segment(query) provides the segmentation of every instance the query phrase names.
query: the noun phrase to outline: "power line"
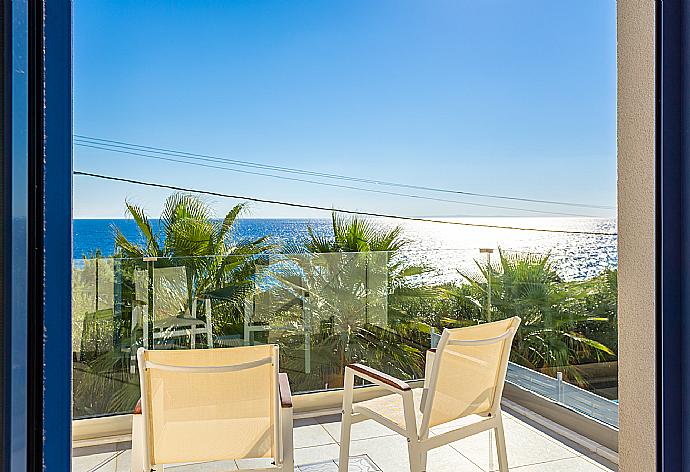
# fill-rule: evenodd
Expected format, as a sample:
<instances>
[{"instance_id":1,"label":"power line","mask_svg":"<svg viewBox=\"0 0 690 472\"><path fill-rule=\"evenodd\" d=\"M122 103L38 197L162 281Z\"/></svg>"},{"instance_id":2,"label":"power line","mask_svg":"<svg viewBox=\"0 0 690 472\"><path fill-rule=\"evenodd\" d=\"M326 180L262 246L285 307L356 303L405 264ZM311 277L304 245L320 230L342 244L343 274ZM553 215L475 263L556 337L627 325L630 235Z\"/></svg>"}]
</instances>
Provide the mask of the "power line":
<instances>
[{"instance_id":1,"label":"power line","mask_svg":"<svg viewBox=\"0 0 690 472\"><path fill-rule=\"evenodd\" d=\"M450 221L430 219L361 211L333 208L289 202L237 195L227 194L211 191L187 188L173 185L150 182L80 171L73 171L74 175L82 176L160 188L191 193L195 193L226 198L230 198L291 207L366 216L422 222L486 228L541 232L604 236L617 236L617 233L551 229L539 228L531 228Z\"/></svg>"},{"instance_id":2,"label":"power line","mask_svg":"<svg viewBox=\"0 0 690 472\"><path fill-rule=\"evenodd\" d=\"M120 141L74 134L76 139L91 144L101 144L105 143L126 149L145 150L162 154L202 158L231 164L303 175L307 175L331 179L344 180L376 185L396 187L433 192L447 193L486 198L502 199L535 203L598 209L615 209L611 206L587 204L582 203L509 196L504 195L488 194L409 184L375 179L370 179L331 173L327 173L287 167L264 164L249 161L226 158L197 153L193 153Z\"/></svg>"},{"instance_id":3,"label":"power line","mask_svg":"<svg viewBox=\"0 0 690 472\"><path fill-rule=\"evenodd\" d=\"M260 172L230 168L222 166L189 161L156 155L146 154L129 150L112 149L109 145L101 145L85 144L81 142L74 142L78 146L122 154L195 166L251 175L255 175L274 178L302 183L306 183L330 187L403 197L473 206L488 208L527 212L532 213L562 216L585 217L591 217L591 215L530 209L478 203L432 197L358 187L347 185L323 182L300 178L283 176ZM191 158L199 160L203 158Z\"/></svg>"}]
</instances>

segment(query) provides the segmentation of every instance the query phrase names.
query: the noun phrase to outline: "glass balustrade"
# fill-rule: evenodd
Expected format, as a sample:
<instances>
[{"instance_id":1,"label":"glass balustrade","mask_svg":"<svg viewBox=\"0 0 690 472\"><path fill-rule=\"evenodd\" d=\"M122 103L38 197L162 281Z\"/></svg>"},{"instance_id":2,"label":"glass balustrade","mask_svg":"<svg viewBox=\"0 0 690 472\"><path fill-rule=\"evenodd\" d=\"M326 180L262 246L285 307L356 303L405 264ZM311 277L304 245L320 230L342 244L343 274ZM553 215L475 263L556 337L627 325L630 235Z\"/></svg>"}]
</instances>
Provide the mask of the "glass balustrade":
<instances>
[{"instance_id":1,"label":"glass balustrade","mask_svg":"<svg viewBox=\"0 0 690 472\"><path fill-rule=\"evenodd\" d=\"M359 361L402 379L411 380L423 378L425 354L445 328L455 328L517 315L524 320L515 338L507 381L617 427L617 272L614 261L574 260L566 255L535 254L522 251L473 249L460 251L429 251L338 253L309 253L127 259L113 258L84 258L74 260L72 300L74 416L80 418L131 412L139 396L136 351L141 347L152 349L210 349L269 343L280 345L280 369L288 374L295 394L341 388L344 366ZM439 265L438 260L444 260L443 270L426 268Z\"/></svg>"}]
</instances>

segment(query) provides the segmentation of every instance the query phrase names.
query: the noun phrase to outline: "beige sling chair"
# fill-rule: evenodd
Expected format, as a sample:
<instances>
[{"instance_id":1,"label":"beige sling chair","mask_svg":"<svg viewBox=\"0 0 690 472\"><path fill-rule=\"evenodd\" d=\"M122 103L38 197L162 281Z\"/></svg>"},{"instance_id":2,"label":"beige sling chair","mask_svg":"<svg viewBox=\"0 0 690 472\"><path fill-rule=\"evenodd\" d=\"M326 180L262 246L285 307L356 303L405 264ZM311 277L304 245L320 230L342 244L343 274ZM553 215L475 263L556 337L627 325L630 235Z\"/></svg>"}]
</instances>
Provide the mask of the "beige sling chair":
<instances>
[{"instance_id":1,"label":"beige sling chair","mask_svg":"<svg viewBox=\"0 0 690 472\"><path fill-rule=\"evenodd\" d=\"M287 375L278 373L278 347L273 345L254 346L200 350L147 350L140 348L137 352L142 398L140 415L135 415L133 429L132 472L160 472L166 464L195 463L253 458L273 459L262 468L247 470L293 472L293 435L292 402Z\"/></svg>"},{"instance_id":2,"label":"beige sling chair","mask_svg":"<svg viewBox=\"0 0 690 472\"><path fill-rule=\"evenodd\" d=\"M345 375L339 468L340 472L347 472L349 452L351 424L372 419L407 438L411 472L425 472L428 451L487 430L495 430L500 472L508 472L506 449L500 405L512 341L521 319L515 318L463 328L444 330L437 349L429 351L427 357L424 388L413 389L406 383L363 365L353 364L346 368ZM394 393L353 405L353 389L355 375L382 387ZM462 418L476 420L452 430L429 437L429 429Z\"/></svg>"}]
</instances>

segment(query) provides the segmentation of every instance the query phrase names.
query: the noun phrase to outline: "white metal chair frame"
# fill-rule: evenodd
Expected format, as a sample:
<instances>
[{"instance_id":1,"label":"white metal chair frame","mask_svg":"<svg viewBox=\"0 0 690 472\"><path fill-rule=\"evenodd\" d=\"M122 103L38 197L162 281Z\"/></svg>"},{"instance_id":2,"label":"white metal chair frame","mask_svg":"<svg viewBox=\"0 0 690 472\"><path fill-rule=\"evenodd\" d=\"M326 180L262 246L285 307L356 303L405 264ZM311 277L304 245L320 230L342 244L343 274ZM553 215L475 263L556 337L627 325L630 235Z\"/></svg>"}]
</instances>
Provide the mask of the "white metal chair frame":
<instances>
[{"instance_id":1,"label":"white metal chair frame","mask_svg":"<svg viewBox=\"0 0 690 472\"><path fill-rule=\"evenodd\" d=\"M278 360L278 350L277 345L273 350L272 356L240 364L221 366L201 366L193 367L162 364L145 360L144 355L145 349L140 347L137 351L137 358L142 398L139 404L141 408L141 415L134 414L132 440L132 472L139 472L136 467L141 466L141 472L164 472L164 464L151 464L151 455L149 449L148 413L147 396L147 383L145 379L147 369L155 369L185 373L220 373L235 372L249 369L270 363L276 367L278 394L276 398L276 411L278 416L274 430L275 455L273 459L274 466L268 468L248 469L240 469L246 472L260 472L264 471L285 472L294 472L293 427L293 412L292 397L287 374L277 372Z\"/></svg>"},{"instance_id":2,"label":"white metal chair frame","mask_svg":"<svg viewBox=\"0 0 690 472\"><path fill-rule=\"evenodd\" d=\"M252 325L252 321L255 311L254 301L255 297L245 299L244 310L244 346L254 345L254 333L260 332L281 331L289 331L293 328L288 326ZM304 371L307 375L311 373L311 320L310 295L308 291L304 290L304 294L300 297L302 304L302 327L301 331L303 332L305 349L304 354Z\"/></svg>"},{"instance_id":3,"label":"white metal chair frame","mask_svg":"<svg viewBox=\"0 0 690 472\"><path fill-rule=\"evenodd\" d=\"M195 297L192 302L191 307L191 317L171 317L172 324L168 327L160 327L156 331L155 320L152 336L154 344L156 339L161 339L190 336L190 349L196 349L196 337L200 326L207 338L207 343L209 348L214 348L213 343L211 305L211 299L207 297ZM205 322L197 318L197 301L203 301L206 320ZM143 316L144 343L148 346L148 316Z\"/></svg>"},{"instance_id":4,"label":"white metal chair frame","mask_svg":"<svg viewBox=\"0 0 690 472\"><path fill-rule=\"evenodd\" d=\"M206 296L193 296L191 306L188 310L189 316L181 318L170 316L170 326L162 326L157 329L155 318L153 321L153 327L152 340L154 344L157 339L161 339L190 336L190 349L196 348L196 337L199 330L206 335L208 347L213 349L213 334L211 306L211 299ZM138 325L141 326L143 331L143 347L149 349L149 314L148 297L141 301L139 306L134 307L132 325L131 330L133 335ZM197 311L197 302L203 301L206 321L198 320ZM156 298L154 291L152 311L155 313L156 307ZM156 258L145 258L147 262L155 262ZM186 270L184 266L177 267Z\"/></svg>"},{"instance_id":5,"label":"white metal chair frame","mask_svg":"<svg viewBox=\"0 0 690 472\"><path fill-rule=\"evenodd\" d=\"M411 472L425 472L428 451L488 430L494 430L495 434L500 472L508 472L508 464L504 431L500 406L512 341L520 321L516 316L514 324L504 333L491 339L463 340L450 340L450 331L445 329L437 349L432 349L427 352L423 393L420 407L422 415L421 423L418 428L412 388L405 382L361 364L350 364L345 371L339 465L339 472L347 472L352 424L371 419L376 421L403 436L407 439L410 468ZM491 409L483 419L457 429L429 437L429 425L443 349L450 345L477 346L499 343L504 342L500 360ZM354 376L361 378L402 396L405 429L380 413L353 403Z\"/></svg>"},{"instance_id":6,"label":"white metal chair frame","mask_svg":"<svg viewBox=\"0 0 690 472\"><path fill-rule=\"evenodd\" d=\"M206 335L208 348L214 348L212 317L211 308L211 299L207 297L194 297L191 306L191 317L177 318L171 317L173 324L167 327L159 327L157 332L156 330L155 321L153 325L152 341L155 346L156 339L164 339L177 338L185 336L189 336L191 349L196 349L196 338L200 328ZM144 348L149 349L149 314L148 303L141 303L141 305L134 307L132 312L131 335L133 341L137 327L141 326L142 332L142 343ZM197 303L203 300L206 322L197 319ZM130 348L130 372L135 374L135 352ZM155 296L154 298L154 310L155 308Z\"/></svg>"}]
</instances>

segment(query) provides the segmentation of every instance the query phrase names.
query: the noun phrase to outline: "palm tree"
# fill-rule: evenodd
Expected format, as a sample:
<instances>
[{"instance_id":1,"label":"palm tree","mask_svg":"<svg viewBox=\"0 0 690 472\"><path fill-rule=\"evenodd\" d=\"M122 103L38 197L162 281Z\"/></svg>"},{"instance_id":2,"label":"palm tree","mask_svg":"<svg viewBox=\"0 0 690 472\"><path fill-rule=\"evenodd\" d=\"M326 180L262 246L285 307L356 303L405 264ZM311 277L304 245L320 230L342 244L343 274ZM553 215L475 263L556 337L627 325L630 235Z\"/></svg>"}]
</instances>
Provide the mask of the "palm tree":
<instances>
[{"instance_id":1,"label":"palm tree","mask_svg":"<svg viewBox=\"0 0 690 472\"><path fill-rule=\"evenodd\" d=\"M118 227L114 226L116 253L117 257L139 260L149 257L160 258L156 267L184 265L187 269L189 300L194 296L210 292L221 295L223 300L239 306L249 292L253 289L257 268L257 262L271 250L272 246L266 242L267 236L254 240L237 242L232 239L234 225L237 219L246 209L244 202L233 207L222 220L217 220L208 202L193 194L175 193L168 197L156 229L152 224L145 211L138 206L126 201L126 209L137 225L142 242L129 241Z\"/></svg>"},{"instance_id":2,"label":"palm tree","mask_svg":"<svg viewBox=\"0 0 690 472\"><path fill-rule=\"evenodd\" d=\"M618 319L617 315L618 299L618 283L617 279L618 271L614 268L606 268L599 274L582 282L573 282L572 284L577 285L579 290L585 293L582 310L595 316L596 320L585 322L582 327L582 331L590 338L598 340L610 348L616 354L618 350L618 338L617 333Z\"/></svg>"},{"instance_id":3,"label":"palm tree","mask_svg":"<svg viewBox=\"0 0 690 472\"><path fill-rule=\"evenodd\" d=\"M320 322L318 349L333 356L337 369L332 373L332 383L342 382L343 369L349 362L367 361L392 374L408 376L419 375L422 358L419 348L404 342L400 335L408 321L402 308L405 300L411 297L430 296L430 291L415 283L418 277L428 272L426 268L409 264L400 252L408 243L401 235L402 228L398 226L391 229L380 227L367 220L356 217L344 217L333 211L332 218L333 237L323 236L308 227L308 238L303 243L310 256L301 257L306 288L310 293L310 303L315 316ZM332 368L333 362L324 363Z\"/></svg>"},{"instance_id":4,"label":"palm tree","mask_svg":"<svg viewBox=\"0 0 690 472\"><path fill-rule=\"evenodd\" d=\"M497 266L475 260L479 273L459 272L472 288L469 296L465 290L462 296L469 297L478 308L486 303L489 288L487 281L491 279L491 316L493 320L504 319L516 315L521 317L523 321L514 341L511 357L514 362L552 375L561 370L567 379L583 382L576 366L581 358L595 356L601 358L615 355L609 348L579 332L578 325L584 322L603 319L583 311L583 302L587 295L583 285L562 280L552 265L550 255L508 254L499 248L499 261ZM482 316L486 316L486 310L475 310Z\"/></svg>"},{"instance_id":5,"label":"palm tree","mask_svg":"<svg viewBox=\"0 0 690 472\"><path fill-rule=\"evenodd\" d=\"M398 226L391 229L387 229L376 226L371 221L355 217L345 217L333 211L331 216L333 237L318 235L310 225L308 231L309 237L305 243L307 250L313 253L327 253L336 252L351 253L380 251L392 253L402 249L408 242L401 237L402 227Z\"/></svg>"}]
</instances>

